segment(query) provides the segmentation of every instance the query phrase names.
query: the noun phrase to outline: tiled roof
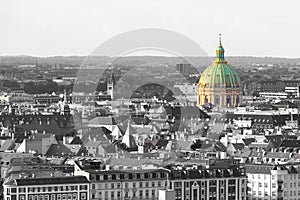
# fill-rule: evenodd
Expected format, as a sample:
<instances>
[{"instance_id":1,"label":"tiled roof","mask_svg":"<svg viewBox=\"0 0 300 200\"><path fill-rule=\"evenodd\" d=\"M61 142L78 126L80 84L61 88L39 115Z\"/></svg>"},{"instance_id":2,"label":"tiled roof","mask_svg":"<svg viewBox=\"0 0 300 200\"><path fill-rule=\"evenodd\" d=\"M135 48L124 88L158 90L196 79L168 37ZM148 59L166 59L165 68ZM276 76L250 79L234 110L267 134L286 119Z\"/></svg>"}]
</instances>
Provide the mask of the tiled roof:
<instances>
[{"instance_id":1,"label":"tiled roof","mask_svg":"<svg viewBox=\"0 0 300 200\"><path fill-rule=\"evenodd\" d=\"M268 165L247 165L245 166L246 170L246 173L255 174L270 174L272 169L274 168L274 166Z\"/></svg>"},{"instance_id":2,"label":"tiled roof","mask_svg":"<svg viewBox=\"0 0 300 200\"><path fill-rule=\"evenodd\" d=\"M96 141L102 141L103 143L108 142L108 140L112 138L111 133L111 131L110 131L104 127L93 127L95 128L90 128L83 136L81 140L82 140L83 144L84 144L91 140L94 140L94 137Z\"/></svg>"},{"instance_id":3,"label":"tiled roof","mask_svg":"<svg viewBox=\"0 0 300 200\"><path fill-rule=\"evenodd\" d=\"M190 150L191 144L193 144L193 141L186 141L182 140L178 140L176 141L178 149L183 150Z\"/></svg>"},{"instance_id":4,"label":"tiled roof","mask_svg":"<svg viewBox=\"0 0 300 200\"><path fill-rule=\"evenodd\" d=\"M243 147L245 147L243 143L232 143L232 144L236 150L241 150L245 148Z\"/></svg>"},{"instance_id":5,"label":"tiled roof","mask_svg":"<svg viewBox=\"0 0 300 200\"><path fill-rule=\"evenodd\" d=\"M66 144L65 146L74 154L72 155L76 155L80 156L85 155L85 156L89 155L88 150L82 145Z\"/></svg>"},{"instance_id":6,"label":"tiled roof","mask_svg":"<svg viewBox=\"0 0 300 200\"><path fill-rule=\"evenodd\" d=\"M296 148L300 148L300 140L283 140L279 146L280 147L287 147Z\"/></svg>"},{"instance_id":7,"label":"tiled roof","mask_svg":"<svg viewBox=\"0 0 300 200\"><path fill-rule=\"evenodd\" d=\"M58 157L65 156L70 156L75 154L68 148L65 145L61 144L52 144L45 155L45 156L49 157L54 156L60 156Z\"/></svg>"},{"instance_id":8,"label":"tiled roof","mask_svg":"<svg viewBox=\"0 0 300 200\"><path fill-rule=\"evenodd\" d=\"M70 144L83 144L81 139L77 136L75 136L71 142Z\"/></svg>"},{"instance_id":9,"label":"tiled roof","mask_svg":"<svg viewBox=\"0 0 300 200\"><path fill-rule=\"evenodd\" d=\"M267 158L274 158L285 159L289 159L290 155L289 153L277 152L267 152L267 154L262 157Z\"/></svg>"},{"instance_id":10,"label":"tiled roof","mask_svg":"<svg viewBox=\"0 0 300 200\"><path fill-rule=\"evenodd\" d=\"M97 147L101 145L102 143L102 141L88 141L83 145L86 147Z\"/></svg>"},{"instance_id":11,"label":"tiled roof","mask_svg":"<svg viewBox=\"0 0 300 200\"><path fill-rule=\"evenodd\" d=\"M142 159L134 158L113 158L112 156L112 158L108 160L106 164L108 165L117 166L133 166L131 167L137 166L141 166L145 164L159 164L159 166L162 162L162 160L152 159L148 159L140 158Z\"/></svg>"},{"instance_id":12,"label":"tiled roof","mask_svg":"<svg viewBox=\"0 0 300 200\"><path fill-rule=\"evenodd\" d=\"M38 178L19 179L16 179L15 181L16 185L20 186L35 185L51 185L68 184L76 184L89 183L89 182L86 177L82 176L77 176L69 177L65 176L67 177L56 177Z\"/></svg>"},{"instance_id":13,"label":"tiled roof","mask_svg":"<svg viewBox=\"0 0 300 200\"><path fill-rule=\"evenodd\" d=\"M9 115L5 114L1 115L0 116L0 122L2 122L4 126L8 127L12 127L14 124L18 132L16 133L22 133L37 129L40 133L41 132L45 131L49 133L63 134L71 132L75 126L74 124L74 120L72 115L57 115L59 114L47 115L38 114L36 115ZM19 121L23 121L25 123L20 124Z\"/></svg>"},{"instance_id":14,"label":"tiled roof","mask_svg":"<svg viewBox=\"0 0 300 200\"><path fill-rule=\"evenodd\" d=\"M14 140L8 139L6 140L1 144L0 151L3 151L10 150L14 149L15 145L15 144Z\"/></svg>"},{"instance_id":15,"label":"tiled roof","mask_svg":"<svg viewBox=\"0 0 300 200\"><path fill-rule=\"evenodd\" d=\"M116 125L116 123L113 117L109 116L110 117L96 117L92 119L89 121L89 125L93 125L97 126L102 125Z\"/></svg>"},{"instance_id":16,"label":"tiled roof","mask_svg":"<svg viewBox=\"0 0 300 200\"><path fill-rule=\"evenodd\" d=\"M107 153L116 153L116 146L114 144L111 144L107 145L102 145L102 146L106 152Z\"/></svg>"},{"instance_id":17,"label":"tiled roof","mask_svg":"<svg viewBox=\"0 0 300 200\"><path fill-rule=\"evenodd\" d=\"M268 147L269 143L258 143L254 142L250 144L247 146L251 149L252 148L259 148L266 149Z\"/></svg>"},{"instance_id":18,"label":"tiled roof","mask_svg":"<svg viewBox=\"0 0 300 200\"><path fill-rule=\"evenodd\" d=\"M276 148L279 147L279 146L284 138L284 136L282 135L267 135L265 136L266 138L269 142L270 143Z\"/></svg>"},{"instance_id":19,"label":"tiled roof","mask_svg":"<svg viewBox=\"0 0 300 200\"><path fill-rule=\"evenodd\" d=\"M254 139L256 138L245 138L243 139L242 139L245 145L246 146L247 146L253 142L257 141Z\"/></svg>"},{"instance_id":20,"label":"tiled roof","mask_svg":"<svg viewBox=\"0 0 300 200\"><path fill-rule=\"evenodd\" d=\"M156 139L158 140L154 140L153 143L154 146L159 148L160 149L166 147L167 143L168 145L168 140L164 139Z\"/></svg>"}]
</instances>

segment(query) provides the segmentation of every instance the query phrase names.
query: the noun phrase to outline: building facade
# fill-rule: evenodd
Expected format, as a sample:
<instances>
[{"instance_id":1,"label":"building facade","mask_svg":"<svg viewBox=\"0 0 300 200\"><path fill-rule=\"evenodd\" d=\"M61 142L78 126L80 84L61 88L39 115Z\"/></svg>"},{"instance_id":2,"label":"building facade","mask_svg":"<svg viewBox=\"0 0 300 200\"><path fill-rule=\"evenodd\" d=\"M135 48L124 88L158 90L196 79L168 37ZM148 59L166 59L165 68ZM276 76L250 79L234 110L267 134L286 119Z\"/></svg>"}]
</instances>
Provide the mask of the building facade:
<instances>
[{"instance_id":1,"label":"building facade","mask_svg":"<svg viewBox=\"0 0 300 200\"><path fill-rule=\"evenodd\" d=\"M145 199L158 200L159 190L168 188L169 171L167 169L160 168L156 169L141 169L119 170L92 170L78 171L74 173L86 175L89 179L91 183L90 198L92 200L143 200Z\"/></svg>"},{"instance_id":2,"label":"building facade","mask_svg":"<svg viewBox=\"0 0 300 200\"><path fill-rule=\"evenodd\" d=\"M165 168L118 169L94 170L84 169L77 163L75 166L75 175L82 175L87 177L91 181L90 190L90 196L91 200L157 200L163 197L169 196L161 193L160 190L169 191L175 196L172 200L246 200L247 190L247 180L244 167L240 165L238 160L230 159L214 159L209 161L209 166L202 166L198 165L186 167L173 165Z\"/></svg>"},{"instance_id":3,"label":"building facade","mask_svg":"<svg viewBox=\"0 0 300 200\"><path fill-rule=\"evenodd\" d=\"M246 173L248 177L248 194L247 196L249 200L269 199L276 200L298 200L300 196L300 180L299 165L291 165L287 164L279 165L261 164L259 165L252 165L246 166Z\"/></svg>"},{"instance_id":4,"label":"building facade","mask_svg":"<svg viewBox=\"0 0 300 200\"><path fill-rule=\"evenodd\" d=\"M208 168L197 168L193 167L191 168L175 169L171 170L170 181L170 185L169 189L175 190L175 200L246 200L247 190L246 186L247 180L245 172L245 168L239 165L237 160L229 160L216 160L215 166L212 165Z\"/></svg>"},{"instance_id":5,"label":"building facade","mask_svg":"<svg viewBox=\"0 0 300 200\"><path fill-rule=\"evenodd\" d=\"M89 181L83 176L76 176L74 177L57 177L37 178L17 179L6 182L3 186L4 188L4 200L90 200L89 193Z\"/></svg>"}]
</instances>

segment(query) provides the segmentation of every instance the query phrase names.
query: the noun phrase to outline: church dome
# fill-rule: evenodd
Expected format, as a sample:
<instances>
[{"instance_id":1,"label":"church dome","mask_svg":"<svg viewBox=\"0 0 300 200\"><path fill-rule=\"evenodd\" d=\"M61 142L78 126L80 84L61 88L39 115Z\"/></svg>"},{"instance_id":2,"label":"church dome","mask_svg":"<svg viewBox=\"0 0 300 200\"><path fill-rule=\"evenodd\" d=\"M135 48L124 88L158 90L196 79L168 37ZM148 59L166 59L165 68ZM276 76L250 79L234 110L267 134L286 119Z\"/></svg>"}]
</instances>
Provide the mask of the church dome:
<instances>
[{"instance_id":1,"label":"church dome","mask_svg":"<svg viewBox=\"0 0 300 200\"><path fill-rule=\"evenodd\" d=\"M221 43L221 39L220 38L219 44L216 51L216 58L212 65L211 65L205 69L205 70L201 75L199 80L198 87L223 88L239 88L241 84L240 78L239 77L235 70L225 61L224 54L224 48L223 48Z\"/></svg>"}]
</instances>

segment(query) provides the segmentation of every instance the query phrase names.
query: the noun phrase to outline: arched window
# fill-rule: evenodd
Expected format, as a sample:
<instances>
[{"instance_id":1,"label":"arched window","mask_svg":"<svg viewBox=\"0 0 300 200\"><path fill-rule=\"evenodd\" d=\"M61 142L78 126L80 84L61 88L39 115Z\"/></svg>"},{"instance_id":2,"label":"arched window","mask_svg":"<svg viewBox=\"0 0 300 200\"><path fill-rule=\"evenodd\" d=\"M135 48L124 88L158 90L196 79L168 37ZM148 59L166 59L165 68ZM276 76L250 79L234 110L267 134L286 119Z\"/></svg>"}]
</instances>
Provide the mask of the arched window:
<instances>
[{"instance_id":1,"label":"arched window","mask_svg":"<svg viewBox=\"0 0 300 200\"><path fill-rule=\"evenodd\" d=\"M240 102L240 98L238 94L236 97L236 106L238 106Z\"/></svg>"},{"instance_id":2,"label":"arched window","mask_svg":"<svg viewBox=\"0 0 300 200\"><path fill-rule=\"evenodd\" d=\"M227 107L230 107L231 105L231 97L228 95L226 98L226 103Z\"/></svg>"},{"instance_id":3,"label":"arched window","mask_svg":"<svg viewBox=\"0 0 300 200\"><path fill-rule=\"evenodd\" d=\"M209 96L205 95L204 103L206 103L204 104L208 103L208 97Z\"/></svg>"},{"instance_id":4,"label":"arched window","mask_svg":"<svg viewBox=\"0 0 300 200\"><path fill-rule=\"evenodd\" d=\"M219 95L215 95L214 104L216 105L220 105L220 96Z\"/></svg>"}]
</instances>

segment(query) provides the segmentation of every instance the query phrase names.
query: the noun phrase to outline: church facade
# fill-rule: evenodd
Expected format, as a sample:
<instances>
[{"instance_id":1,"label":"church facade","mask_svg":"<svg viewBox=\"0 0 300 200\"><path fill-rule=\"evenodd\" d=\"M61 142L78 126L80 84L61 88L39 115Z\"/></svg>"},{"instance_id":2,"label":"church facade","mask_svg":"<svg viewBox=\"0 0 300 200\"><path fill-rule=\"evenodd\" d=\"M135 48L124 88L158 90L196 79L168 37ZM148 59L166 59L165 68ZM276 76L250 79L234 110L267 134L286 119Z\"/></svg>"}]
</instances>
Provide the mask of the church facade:
<instances>
[{"instance_id":1,"label":"church facade","mask_svg":"<svg viewBox=\"0 0 300 200\"><path fill-rule=\"evenodd\" d=\"M239 105L241 101L242 96L242 92L241 81L238 75L234 69L228 64L224 57L224 49L221 43L221 37L220 37L218 46L216 52L216 58L214 62L209 66L205 70L201 75L198 83L197 92L197 101L198 107L209 103L215 106L224 107L235 107Z\"/></svg>"}]
</instances>

